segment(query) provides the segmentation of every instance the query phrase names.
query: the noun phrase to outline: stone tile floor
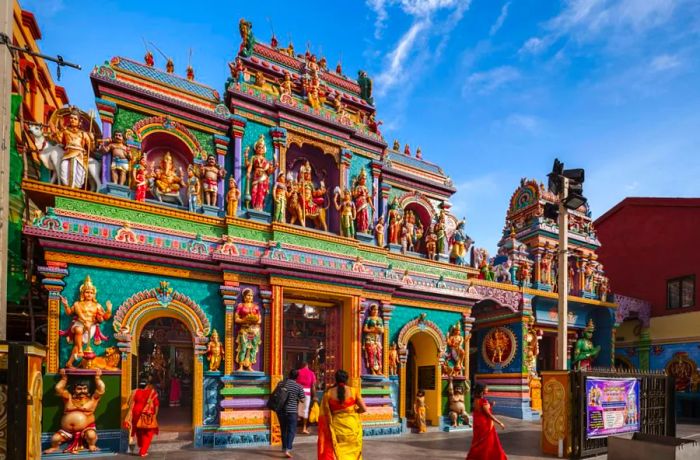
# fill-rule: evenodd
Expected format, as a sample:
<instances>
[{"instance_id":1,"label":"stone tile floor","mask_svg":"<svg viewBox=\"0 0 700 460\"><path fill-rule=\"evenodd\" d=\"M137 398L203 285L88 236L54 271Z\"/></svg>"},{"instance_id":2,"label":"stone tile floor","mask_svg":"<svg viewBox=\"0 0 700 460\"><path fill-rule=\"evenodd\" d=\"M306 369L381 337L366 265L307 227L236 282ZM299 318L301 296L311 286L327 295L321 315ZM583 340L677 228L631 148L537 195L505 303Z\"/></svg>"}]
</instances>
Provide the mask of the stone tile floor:
<instances>
[{"instance_id":1,"label":"stone tile floor","mask_svg":"<svg viewBox=\"0 0 700 460\"><path fill-rule=\"evenodd\" d=\"M364 443L364 459L369 460L379 459L383 460L398 459L406 460L419 458L423 460L436 459L440 460L465 459L471 440L472 432L443 433L436 430L423 434L410 434L399 437L366 439ZM155 443L148 458L162 460L201 460L213 458L237 460L283 458L281 451L277 448L267 447L244 449L218 450L196 450L188 447L192 445L186 440L178 440L173 436L164 432L162 442ZM506 425L506 430L499 430L499 437L510 460L530 460L552 458L542 454L540 450L540 422L531 422L501 417ZM309 460L316 459L316 451L315 436L298 435L295 442L294 458L300 460ZM684 425L678 425L677 436L700 440L700 425ZM123 459L134 458L128 455L120 455L115 458ZM607 459L604 455L593 458L597 460Z\"/></svg>"}]
</instances>

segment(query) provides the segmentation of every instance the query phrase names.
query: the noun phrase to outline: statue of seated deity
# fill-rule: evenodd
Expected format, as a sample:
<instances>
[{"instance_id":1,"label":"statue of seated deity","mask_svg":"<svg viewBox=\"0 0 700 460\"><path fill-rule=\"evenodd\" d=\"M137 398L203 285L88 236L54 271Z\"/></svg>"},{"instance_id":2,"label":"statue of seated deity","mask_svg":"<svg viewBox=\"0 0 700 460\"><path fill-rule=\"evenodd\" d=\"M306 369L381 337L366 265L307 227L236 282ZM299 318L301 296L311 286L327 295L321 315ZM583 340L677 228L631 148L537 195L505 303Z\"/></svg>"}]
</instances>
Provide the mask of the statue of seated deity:
<instances>
[{"instance_id":1,"label":"statue of seated deity","mask_svg":"<svg viewBox=\"0 0 700 460\"><path fill-rule=\"evenodd\" d=\"M180 204L180 206L184 206L180 191L182 187L186 185L183 178L182 168L176 171L171 153L167 152L161 160L159 166L150 168L153 170L151 177L152 183L151 193L160 201L174 201Z\"/></svg>"}]
</instances>

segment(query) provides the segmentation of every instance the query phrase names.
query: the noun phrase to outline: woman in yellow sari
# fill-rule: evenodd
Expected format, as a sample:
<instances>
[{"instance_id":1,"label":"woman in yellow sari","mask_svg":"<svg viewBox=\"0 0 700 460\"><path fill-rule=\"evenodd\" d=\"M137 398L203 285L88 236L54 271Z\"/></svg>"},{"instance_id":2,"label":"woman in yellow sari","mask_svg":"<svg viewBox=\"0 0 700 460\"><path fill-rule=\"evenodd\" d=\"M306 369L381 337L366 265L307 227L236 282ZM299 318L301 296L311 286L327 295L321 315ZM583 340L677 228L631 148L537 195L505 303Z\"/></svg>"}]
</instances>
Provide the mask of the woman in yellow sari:
<instances>
[{"instance_id":1,"label":"woman in yellow sari","mask_svg":"<svg viewBox=\"0 0 700 460\"><path fill-rule=\"evenodd\" d=\"M362 426L359 414L367 411L366 406L360 395L360 390L347 386L348 376L347 372L343 370L338 370L335 375L336 385L326 391L323 397L318 424L318 437L317 452L319 460L362 460Z\"/></svg>"}]
</instances>

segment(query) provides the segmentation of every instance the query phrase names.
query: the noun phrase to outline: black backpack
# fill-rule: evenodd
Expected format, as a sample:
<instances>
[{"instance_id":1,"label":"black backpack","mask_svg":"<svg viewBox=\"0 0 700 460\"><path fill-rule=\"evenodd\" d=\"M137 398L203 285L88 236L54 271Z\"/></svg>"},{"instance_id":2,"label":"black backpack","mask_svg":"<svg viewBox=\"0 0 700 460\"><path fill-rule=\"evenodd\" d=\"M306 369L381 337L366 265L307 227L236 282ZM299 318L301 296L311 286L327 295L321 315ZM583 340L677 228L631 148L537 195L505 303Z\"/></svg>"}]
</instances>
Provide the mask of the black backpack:
<instances>
[{"instance_id":1,"label":"black backpack","mask_svg":"<svg viewBox=\"0 0 700 460\"><path fill-rule=\"evenodd\" d=\"M284 411L287 402L289 397L289 391L285 388L286 379L277 384L275 390L271 393L267 403L267 408L277 413Z\"/></svg>"}]
</instances>

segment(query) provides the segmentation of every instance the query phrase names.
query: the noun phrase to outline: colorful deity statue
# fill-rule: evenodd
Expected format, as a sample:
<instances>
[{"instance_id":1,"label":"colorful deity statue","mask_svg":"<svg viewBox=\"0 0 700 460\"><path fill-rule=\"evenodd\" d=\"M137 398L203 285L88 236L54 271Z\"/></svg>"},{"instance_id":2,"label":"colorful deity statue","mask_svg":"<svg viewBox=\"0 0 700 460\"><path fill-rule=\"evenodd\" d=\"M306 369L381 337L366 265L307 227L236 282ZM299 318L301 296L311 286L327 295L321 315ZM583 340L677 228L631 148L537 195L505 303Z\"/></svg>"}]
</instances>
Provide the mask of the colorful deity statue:
<instances>
[{"instance_id":1,"label":"colorful deity statue","mask_svg":"<svg viewBox=\"0 0 700 460\"><path fill-rule=\"evenodd\" d=\"M168 367L168 361L162 351L162 347L155 345L151 354L148 361L148 365L150 372L153 377L158 381L154 383L159 383L164 384L167 371Z\"/></svg>"},{"instance_id":2,"label":"colorful deity statue","mask_svg":"<svg viewBox=\"0 0 700 460\"><path fill-rule=\"evenodd\" d=\"M360 97L368 103L368 104L373 105L373 101L372 92L373 86L372 79L368 77L367 73L361 69L358 73L358 78L357 82L360 87Z\"/></svg>"},{"instance_id":3,"label":"colorful deity statue","mask_svg":"<svg viewBox=\"0 0 700 460\"><path fill-rule=\"evenodd\" d=\"M191 164L188 168L187 188L188 200L188 210L191 212L196 212L199 207L200 202L201 188L201 184L199 179L195 173L194 167Z\"/></svg>"},{"instance_id":4,"label":"colorful deity statue","mask_svg":"<svg viewBox=\"0 0 700 460\"><path fill-rule=\"evenodd\" d=\"M397 197L394 197L389 207L388 215L389 221L389 244L397 244L399 243L402 226L403 218Z\"/></svg>"},{"instance_id":5,"label":"colorful deity statue","mask_svg":"<svg viewBox=\"0 0 700 460\"><path fill-rule=\"evenodd\" d=\"M399 357L398 350L396 342L395 342L390 345L390 348L388 354L388 368L389 366L388 373L390 375L398 375L398 371Z\"/></svg>"},{"instance_id":6,"label":"colorful deity statue","mask_svg":"<svg viewBox=\"0 0 700 460\"><path fill-rule=\"evenodd\" d=\"M60 181L62 185L67 185L73 188L83 188L87 179L89 158L89 155L93 148L94 140L93 134L81 128L80 124L81 118L81 113L77 108L73 108L70 112L67 126L62 127L60 121L58 128L51 127L53 132L53 136L57 143L63 146L64 152L61 160L60 177Z\"/></svg>"},{"instance_id":7,"label":"colorful deity statue","mask_svg":"<svg viewBox=\"0 0 700 460\"><path fill-rule=\"evenodd\" d=\"M418 147L416 151L415 157L418 159L422 159L422 151L420 147Z\"/></svg>"},{"instance_id":8,"label":"colorful deity statue","mask_svg":"<svg viewBox=\"0 0 700 460\"><path fill-rule=\"evenodd\" d=\"M308 219L312 219L316 228L326 231L327 229L325 215L326 208L324 207L325 203L326 188L323 180L320 181L318 187L314 186L313 175L313 171L310 163L307 159L299 170L299 181L301 185L301 191L302 205L304 220Z\"/></svg>"},{"instance_id":9,"label":"colorful deity statue","mask_svg":"<svg viewBox=\"0 0 700 460\"><path fill-rule=\"evenodd\" d=\"M108 338L100 331L100 323L109 319L112 312L112 305L111 301L106 301L106 310L96 301L96 289L88 275L79 290L80 294L79 299L70 307L65 297L61 297L66 315L73 317L69 329L61 332L73 346L69 360L65 366L71 369L75 360L85 357L89 359L94 358L91 345L98 345Z\"/></svg>"},{"instance_id":10,"label":"colorful deity statue","mask_svg":"<svg viewBox=\"0 0 700 460\"><path fill-rule=\"evenodd\" d=\"M446 254L448 247L448 240L445 220L441 218L437 221L435 227L435 231L437 238L436 250L438 255Z\"/></svg>"},{"instance_id":11,"label":"colorful deity statue","mask_svg":"<svg viewBox=\"0 0 700 460\"><path fill-rule=\"evenodd\" d=\"M237 57L234 62L229 62L229 66L232 82L242 83L244 80L245 68L241 60Z\"/></svg>"},{"instance_id":12,"label":"colorful deity statue","mask_svg":"<svg viewBox=\"0 0 700 460\"><path fill-rule=\"evenodd\" d=\"M467 261L467 256L472 240L465 234L464 229L465 221L461 220L458 224L451 238L452 245L450 255L451 261L457 265L466 265Z\"/></svg>"},{"instance_id":13,"label":"colorful deity statue","mask_svg":"<svg viewBox=\"0 0 700 460\"><path fill-rule=\"evenodd\" d=\"M252 30L252 23L242 18L239 22L239 31L242 39L241 44L239 50L239 54L245 57L251 56L253 52L255 41Z\"/></svg>"},{"instance_id":14,"label":"colorful deity statue","mask_svg":"<svg viewBox=\"0 0 700 460\"><path fill-rule=\"evenodd\" d=\"M404 212L402 234L401 241L402 239L402 247L405 246L404 250L413 251L415 250L415 220L416 222L415 214L410 210L405 210Z\"/></svg>"},{"instance_id":15,"label":"colorful deity statue","mask_svg":"<svg viewBox=\"0 0 700 460\"><path fill-rule=\"evenodd\" d=\"M595 327L592 319L589 320L583 332L582 337L578 339L575 345L573 360L574 368L578 370L586 370L591 368L594 360L599 354L601 350L601 346L594 346L592 340L593 334Z\"/></svg>"},{"instance_id":16,"label":"colorful deity statue","mask_svg":"<svg viewBox=\"0 0 700 460\"><path fill-rule=\"evenodd\" d=\"M545 251L541 258L540 265L540 282L544 284L552 284L552 273L553 253L549 251Z\"/></svg>"},{"instance_id":17,"label":"colorful deity statue","mask_svg":"<svg viewBox=\"0 0 700 460\"><path fill-rule=\"evenodd\" d=\"M541 338L539 333L534 329L535 319L533 316L529 316L526 326L524 342L524 346L526 353L525 360L525 364L530 374L530 378L537 378L537 357L539 354L539 341Z\"/></svg>"},{"instance_id":18,"label":"colorful deity statue","mask_svg":"<svg viewBox=\"0 0 700 460\"><path fill-rule=\"evenodd\" d=\"M409 156L411 156L411 152L409 144L405 144L404 151L403 150L404 155Z\"/></svg>"},{"instance_id":19,"label":"colorful deity statue","mask_svg":"<svg viewBox=\"0 0 700 460\"><path fill-rule=\"evenodd\" d=\"M435 260L437 253L437 242L438 238L435 229L435 225L430 225L428 233L425 237L425 246L427 258L431 260Z\"/></svg>"},{"instance_id":20,"label":"colorful deity statue","mask_svg":"<svg viewBox=\"0 0 700 460\"><path fill-rule=\"evenodd\" d=\"M415 223L414 240L414 252L422 252L422 244L424 237L424 228L420 220Z\"/></svg>"},{"instance_id":21,"label":"colorful deity statue","mask_svg":"<svg viewBox=\"0 0 700 460\"><path fill-rule=\"evenodd\" d=\"M207 350L206 354L209 365L209 371L218 371L221 363L224 356L224 345L220 342L218 333L215 328L211 335L210 340L207 346Z\"/></svg>"},{"instance_id":22,"label":"colorful deity statue","mask_svg":"<svg viewBox=\"0 0 700 460\"><path fill-rule=\"evenodd\" d=\"M238 304L236 308L234 321L239 327L237 338L236 362L239 364L239 371L252 371L254 366L257 362L257 355L259 347L261 343L261 313L258 305L253 302L253 289L245 289L242 294L243 302Z\"/></svg>"},{"instance_id":23,"label":"colorful deity statue","mask_svg":"<svg viewBox=\"0 0 700 460\"><path fill-rule=\"evenodd\" d=\"M292 102L293 84L289 71L284 71L284 79L280 81L280 100L283 102Z\"/></svg>"},{"instance_id":24,"label":"colorful deity statue","mask_svg":"<svg viewBox=\"0 0 700 460\"><path fill-rule=\"evenodd\" d=\"M355 235L355 228L356 210L355 205L352 199L352 193L347 189L341 193L340 189L337 187L334 195L334 202L336 210L340 213L341 236L353 238Z\"/></svg>"},{"instance_id":25,"label":"colorful deity statue","mask_svg":"<svg viewBox=\"0 0 700 460\"><path fill-rule=\"evenodd\" d=\"M155 170L153 173L155 191L162 195L178 194L183 184L182 173L181 169L176 171L172 156L170 152L166 152L160 162L160 166L157 168L150 168Z\"/></svg>"},{"instance_id":26,"label":"colorful deity statue","mask_svg":"<svg viewBox=\"0 0 700 460\"><path fill-rule=\"evenodd\" d=\"M133 178L133 184L135 191L134 197L136 201L144 202L146 198L146 193L148 189L150 175L147 160L146 154L142 153L138 163L134 167L132 172Z\"/></svg>"},{"instance_id":27,"label":"colorful deity statue","mask_svg":"<svg viewBox=\"0 0 700 460\"><path fill-rule=\"evenodd\" d=\"M355 204L356 214L356 231L362 233L368 233L371 220L370 209L374 212L373 197L370 195L368 187L366 185L366 173L364 167L360 172L360 173L355 182L352 192L353 199Z\"/></svg>"},{"instance_id":28,"label":"colorful deity statue","mask_svg":"<svg viewBox=\"0 0 700 460\"><path fill-rule=\"evenodd\" d=\"M230 217L235 217L237 213L239 200L240 200L240 191L236 182L234 176L230 176L229 183L229 189L227 193L226 202L226 215Z\"/></svg>"},{"instance_id":29,"label":"colorful deity statue","mask_svg":"<svg viewBox=\"0 0 700 460\"><path fill-rule=\"evenodd\" d=\"M500 328L496 328L486 337L485 344L486 348L489 353L490 359L493 363L503 363L505 359L505 354L509 346L512 346L510 339Z\"/></svg>"},{"instance_id":30,"label":"colorful deity statue","mask_svg":"<svg viewBox=\"0 0 700 460\"><path fill-rule=\"evenodd\" d=\"M202 186L204 198L204 204L208 206L217 206L218 182L224 177L226 172L224 168L220 166L216 163L216 159L214 155L208 155L206 164L200 168L200 177L202 182Z\"/></svg>"},{"instance_id":31,"label":"colorful deity statue","mask_svg":"<svg viewBox=\"0 0 700 460\"><path fill-rule=\"evenodd\" d=\"M110 166L112 182L119 185L125 185L129 176L131 155L130 154L128 146L124 143L124 134L120 131L115 131L114 135L109 144L103 144L100 150L105 153L111 154L111 164Z\"/></svg>"},{"instance_id":32,"label":"colorful deity statue","mask_svg":"<svg viewBox=\"0 0 700 460\"><path fill-rule=\"evenodd\" d=\"M464 342L464 338L462 335L460 323L458 322L451 326L450 328L446 343L445 359L443 365L443 373L450 376L455 375L463 375L465 357Z\"/></svg>"},{"instance_id":33,"label":"colorful deity statue","mask_svg":"<svg viewBox=\"0 0 700 460\"><path fill-rule=\"evenodd\" d=\"M377 304L372 304L369 308L369 313L363 324L365 365L368 371L374 375L382 374L383 343L384 327L383 321L379 314L379 308Z\"/></svg>"},{"instance_id":34,"label":"colorful deity statue","mask_svg":"<svg viewBox=\"0 0 700 460\"><path fill-rule=\"evenodd\" d=\"M379 217L379 218L374 228L375 237L377 246L383 248L385 245L385 220L383 215Z\"/></svg>"},{"instance_id":35,"label":"colorful deity statue","mask_svg":"<svg viewBox=\"0 0 700 460\"><path fill-rule=\"evenodd\" d=\"M148 49L144 57L144 63L149 67L153 67L154 65L154 57L151 51L149 50Z\"/></svg>"},{"instance_id":36,"label":"colorful deity statue","mask_svg":"<svg viewBox=\"0 0 700 460\"><path fill-rule=\"evenodd\" d=\"M303 203L301 187L302 188L301 182L294 180L291 171L287 178L287 195L286 199L287 205L287 211L290 217L290 224L298 223L300 225L305 226L305 219L302 201Z\"/></svg>"},{"instance_id":37,"label":"colorful deity statue","mask_svg":"<svg viewBox=\"0 0 700 460\"><path fill-rule=\"evenodd\" d=\"M273 189L273 202L274 206L272 220L274 222L280 222L284 223L286 220L287 198L289 194L287 187L285 175L282 171L278 175L277 180Z\"/></svg>"},{"instance_id":38,"label":"colorful deity statue","mask_svg":"<svg viewBox=\"0 0 700 460\"><path fill-rule=\"evenodd\" d=\"M263 211L266 197L269 191L270 180L269 176L277 166L274 162L269 161L265 158L266 150L264 135L262 133L254 145L254 154L248 158L249 147L247 147L244 155L246 158L245 163L247 170L247 179L246 183L247 187L246 199L255 211Z\"/></svg>"},{"instance_id":39,"label":"colorful deity statue","mask_svg":"<svg viewBox=\"0 0 700 460\"><path fill-rule=\"evenodd\" d=\"M94 376L95 390L91 393L89 383L83 380L76 382L68 391L68 378L64 369L60 369L61 378L55 387L55 393L64 401L64 411L61 418L60 429L52 436L50 447L44 451L45 454L57 452L62 443L70 443L64 452L74 454L78 453L86 448L91 452L98 451L97 442L98 438L96 425L95 412L101 398L105 393L106 389L105 385L101 378L102 371L97 369Z\"/></svg>"},{"instance_id":40,"label":"colorful deity statue","mask_svg":"<svg viewBox=\"0 0 700 460\"><path fill-rule=\"evenodd\" d=\"M395 139L393 142L392 150L397 151L397 153L400 149L400 145L399 141Z\"/></svg>"},{"instance_id":41,"label":"colorful deity statue","mask_svg":"<svg viewBox=\"0 0 700 460\"><path fill-rule=\"evenodd\" d=\"M448 404L449 410L448 415L450 419L452 427L458 426L461 422L466 425L470 425L470 422L468 414L466 410L464 398L465 398L465 389L461 384L454 388L452 377L450 375L448 386ZM467 386L466 390L469 391L468 384L465 380L464 385Z\"/></svg>"}]
</instances>

